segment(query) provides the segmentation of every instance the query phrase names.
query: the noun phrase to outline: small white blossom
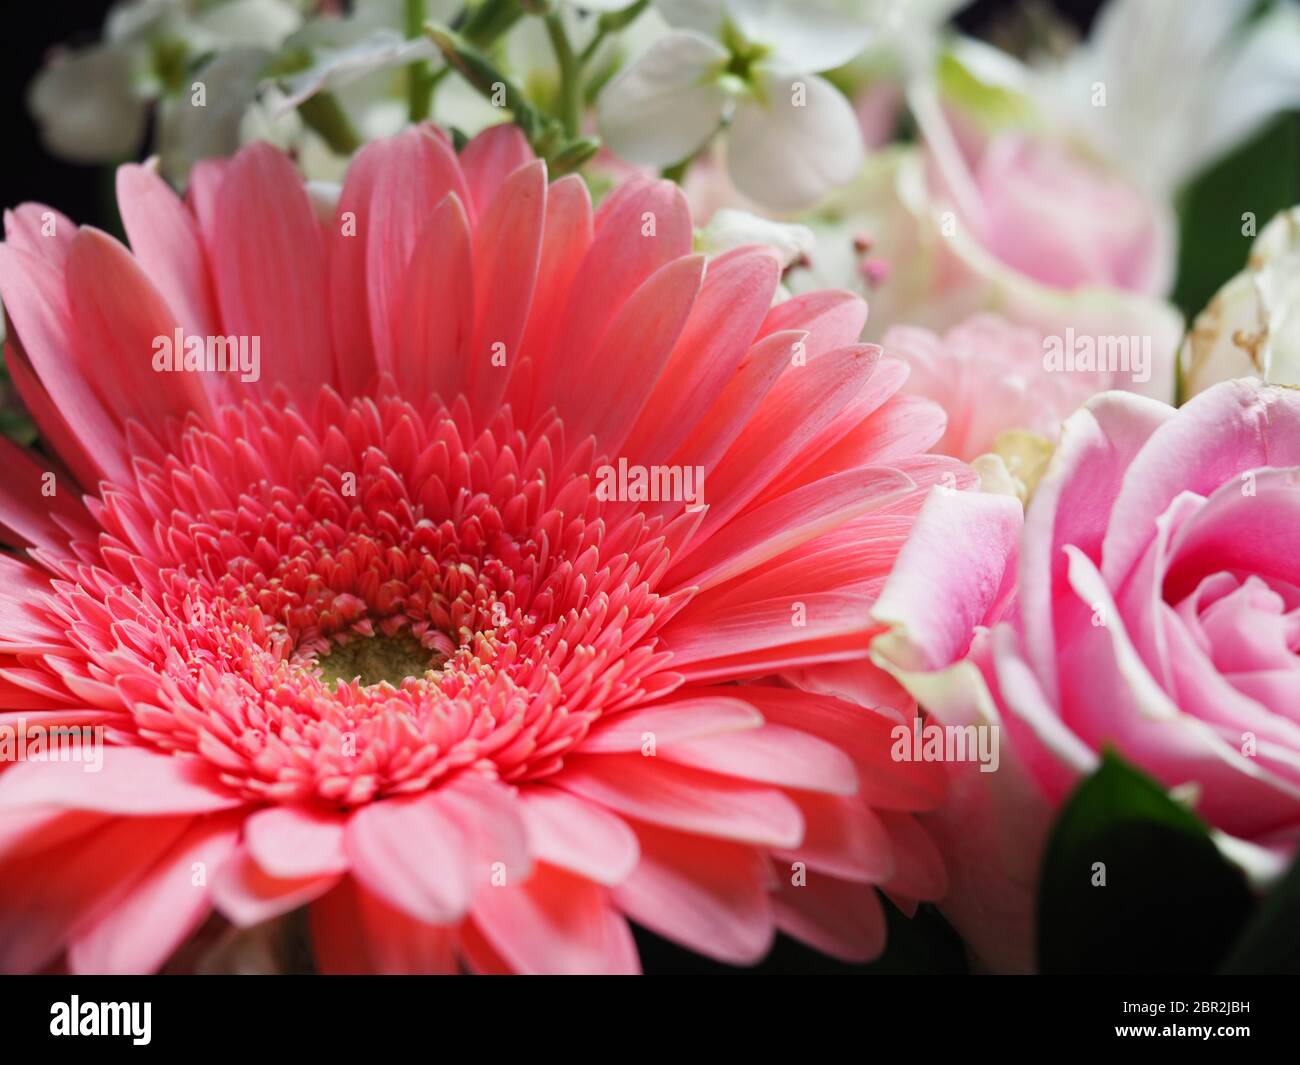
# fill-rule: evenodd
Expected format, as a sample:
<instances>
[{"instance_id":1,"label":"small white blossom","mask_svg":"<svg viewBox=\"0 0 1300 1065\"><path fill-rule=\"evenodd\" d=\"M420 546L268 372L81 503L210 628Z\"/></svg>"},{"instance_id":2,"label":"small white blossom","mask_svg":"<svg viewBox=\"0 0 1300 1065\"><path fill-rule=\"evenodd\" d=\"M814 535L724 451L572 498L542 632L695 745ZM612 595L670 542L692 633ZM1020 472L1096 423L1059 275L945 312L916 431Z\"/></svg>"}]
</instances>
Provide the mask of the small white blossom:
<instances>
[{"instance_id":1,"label":"small white blossom","mask_svg":"<svg viewBox=\"0 0 1300 1065\"><path fill-rule=\"evenodd\" d=\"M124 0L109 10L102 43L59 53L30 83L27 101L48 149L57 156L79 162L112 162L135 154L145 135L150 104L162 99L167 105L162 116L164 166L177 147L175 135L195 139L179 153L190 158L231 152L238 142L230 138L239 121L230 117L230 107L251 100L264 60L303 22L299 6L286 0L231 0L199 6L185 0ZM205 83L205 107L182 111L195 80ZM159 70L159 56L169 56L174 66ZM205 55L210 58L192 71L188 64ZM238 58L224 60L224 54L235 52Z\"/></svg>"},{"instance_id":2,"label":"small white blossom","mask_svg":"<svg viewBox=\"0 0 1300 1065\"><path fill-rule=\"evenodd\" d=\"M788 211L809 205L828 190L851 179L863 161L863 145L853 110L842 94L817 73L842 65L860 52L885 21L890 4L824 0L796 3L786 0L659 0L657 8L674 30L651 45L608 85L597 103L602 135L616 152L631 162L662 167L681 163L700 149L721 126L727 126L728 167L737 189L768 207Z\"/></svg>"},{"instance_id":3,"label":"small white blossom","mask_svg":"<svg viewBox=\"0 0 1300 1065\"><path fill-rule=\"evenodd\" d=\"M750 245L762 245L772 248L778 255L783 269L810 258L815 244L813 231L804 225L781 223L733 208L722 208L714 212L708 223L699 232L696 243L697 249L712 257L735 248Z\"/></svg>"}]
</instances>

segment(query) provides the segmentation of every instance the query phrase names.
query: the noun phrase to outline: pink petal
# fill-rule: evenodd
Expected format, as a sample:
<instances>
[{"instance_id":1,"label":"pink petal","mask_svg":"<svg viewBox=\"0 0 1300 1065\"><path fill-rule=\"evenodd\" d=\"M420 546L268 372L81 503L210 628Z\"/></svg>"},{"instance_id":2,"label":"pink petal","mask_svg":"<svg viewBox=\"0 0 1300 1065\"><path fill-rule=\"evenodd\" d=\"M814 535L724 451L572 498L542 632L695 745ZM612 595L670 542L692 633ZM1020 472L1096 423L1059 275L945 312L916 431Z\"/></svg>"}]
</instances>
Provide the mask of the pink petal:
<instances>
[{"instance_id":1,"label":"pink petal","mask_svg":"<svg viewBox=\"0 0 1300 1065\"><path fill-rule=\"evenodd\" d=\"M520 795L521 810L527 830L530 850L540 860L602 884L611 885L622 881L636 865L639 853L636 836L625 822L600 807L557 789L542 785L534 785L523 789Z\"/></svg>"},{"instance_id":2,"label":"pink petal","mask_svg":"<svg viewBox=\"0 0 1300 1065\"><path fill-rule=\"evenodd\" d=\"M474 271L469 224L460 200L451 194L442 201L424 225L412 251L404 284L402 327L399 331L394 369L397 382L412 395L438 394L448 403L467 387L474 323Z\"/></svg>"},{"instance_id":3,"label":"pink petal","mask_svg":"<svg viewBox=\"0 0 1300 1065\"><path fill-rule=\"evenodd\" d=\"M704 270L704 256L691 256L678 259L659 269L628 298L585 364L585 390L581 406L570 402L564 425L580 439L589 433L595 437L602 452L613 455L650 394L686 322L697 295Z\"/></svg>"},{"instance_id":4,"label":"pink petal","mask_svg":"<svg viewBox=\"0 0 1300 1065\"><path fill-rule=\"evenodd\" d=\"M188 335L206 336L219 332L214 291L196 219L156 171L147 165L128 164L118 168L116 179L117 202L133 254Z\"/></svg>"},{"instance_id":5,"label":"pink petal","mask_svg":"<svg viewBox=\"0 0 1300 1065\"><path fill-rule=\"evenodd\" d=\"M929 834L913 815L889 811L882 811L877 814L889 835L896 867L893 875L885 882L884 887L891 892L896 892L913 899L930 900L941 900L948 891L948 879L942 856Z\"/></svg>"},{"instance_id":6,"label":"pink petal","mask_svg":"<svg viewBox=\"0 0 1300 1065\"><path fill-rule=\"evenodd\" d=\"M884 883L897 873L897 862L892 841L878 814L873 811L858 797L798 793L791 796L801 809L805 825L805 835L799 846L775 852L788 863L801 862L813 869L840 879L869 883Z\"/></svg>"},{"instance_id":7,"label":"pink petal","mask_svg":"<svg viewBox=\"0 0 1300 1065\"><path fill-rule=\"evenodd\" d=\"M519 804L519 794L514 787L469 772L446 784L437 792L436 799L440 807L458 826L467 848L466 874L473 891L494 885L503 876L510 882L520 882L529 876L532 866L528 835Z\"/></svg>"},{"instance_id":8,"label":"pink petal","mask_svg":"<svg viewBox=\"0 0 1300 1065\"><path fill-rule=\"evenodd\" d=\"M75 450L101 475L129 484L125 442L117 422L107 413L76 360L68 357L74 350L75 329L62 271L20 250L0 244L0 295L36 377L49 396L52 407L38 406L34 411L51 410L60 416L56 423L47 416L44 424L64 429L75 445ZM6 349L13 351L12 340L6 340ZM90 477L90 485L99 478Z\"/></svg>"},{"instance_id":9,"label":"pink petal","mask_svg":"<svg viewBox=\"0 0 1300 1065\"><path fill-rule=\"evenodd\" d=\"M713 406L746 355L772 299L780 274L779 262L769 251L752 251L723 262L710 263L700 292L671 356L658 379L653 392L622 446L625 454L636 461L648 465L666 461Z\"/></svg>"},{"instance_id":10,"label":"pink petal","mask_svg":"<svg viewBox=\"0 0 1300 1065\"><path fill-rule=\"evenodd\" d=\"M37 462L37 454L20 447L6 437L0 437L0 462L5 472L5 480L0 486L0 528L9 534L8 542L21 546L39 546L61 554L66 551L70 538L68 528L75 530L77 538L92 539L90 518L71 484L59 485L57 471L52 481L45 476L52 472ZM53 485L53 493L49 494L44 490L47 485ZM67 528L54 519L56 514L66 524Z\"/></svg>"},{"instance_id":11,"label":"pink petal","mask_svg":"<svg viewBox=\"0 0 1300 1065\"><path fill-rule=\"evenodd\" d=\"M244 846L240 846L216 869L211 884L212 902L222 914L239 927L248 928L288 913L326 893L340 880L338 874L304 878L283 879L272 877L262 871Z\"/></svg>"},{"instance_id":12,"label":"pink petal","mask_svg":"<svg viewBox=\"0 0 1300 1065\"><path fill-rule=\"evenodd\" d=\"M778 880L778 890L773 901L775 918L782 931L831 956L850 963L867 962L879 956L885 947L886 925L883 907L875 890L867 886L834 879L823 874L809 873L806 884L794 886L787 877Z\"/></svg>"},{"instance_id":13,"label":"pink petal","mask_svg":"<svg viewBox=\"0 0 1300 1065\"><path fill-rule=\"evenodd\" d=\"M774 935L766 861L760 851L750 847L691 836L646 825L636 825L642 857L635 871L611 893L618 906L635 922L704 955L731 964L748 965L759 961L769 950Z\"/></svg>"},{"instance_id":14,"label":"pink petal","mask_svg":"<svg viewBox=\"0 0 1300 1065\"><path fill-rule=\"evenodd\" d=\"M707 664L739 664L734 660L751 658L772 668L803 657L801 652L814 641L860 634L858 657L865 655L868 611L872 602L867 596L831 591L806 594L796 600L785 597L749 601L738 604L724 599L700 597L662 630L665 647L673 653L674 669L700 664L695 676L707 674ZM795 624L797 604L802 606L804 625Z\"/></svg>"},{"instance_id":15,"label":"pink petal","mask_svg":"<svg viewBox=\"0 0 1300 1065\"><path fill-rule=\"evenodd\" d=\"M89 227L81 229L70 247L67 263L68 302L76 325L75 338L81 358L104 398L120 416L135 415L150 429L160 430L168 417L182 419L191 411L210 416L209 400L200 375L188 373L157 373L152 364L155 337L173 338L178 321L129 252L112 237Z\"/></svg>"},{"instance_id":16,"label":"pink petal","mask_svg":"<svg viewBox=\"0 0 1300 1065\"><path fill-rule=\"evenodd\" d=\"M266 874L277 879L303 879L345 872L349 866L344 846L346 818L342 815L305 807L272 806L255 812L247 819L244 832L245 844L251 857Z\"/></svg>"},{"instance_id":17,"label":"pink petal","mask_svg":"<svg viewBox=\"0 0 1300 1065\"><path fill-rule=\"evenodd\" d=\"M723 735L663 741L657 746L659 756L679 764L756 782L837 795L853 795L857 790L857 773L851 760L836 747L802 731L766 723L762 728Z\"/></svg>"},{"instance_id":18,"label":"pink petal","mask_svg":"<svg viewBox=\"0 0 1300 1065\"><path fill-rule=\"evenodd\" d=\"M356 811L348 822L344 844L355 876L368 889L408 915L431 925L453 924L468 910L472 894L465 841L456 824L430 794L411 798L393 799L370 803Z\"/></svg>"},{"instance_id":19,"label":"pink petal","mask_svg":"<svg viewBox=\"0 0 1300 1065\"><path fill-rule=\"evenodd\" d=\"M590 360L607 328L626 300L641 284L664 265L691 252L692 234L689 211L680 188L668 182L644 183L631 182L616 189L607 199L597 215L593 240L570 287L568 301L547 352L541 353L534 409L539 413L554 405L563 414L578 413L587 405L581 401L591 382ZM574 358L575 353L588 353L585 359Z\"/></svg>"},{"instance_id":20,"label":"pink petal","mask_svg":"<svg viewBox=\"0 0 1300 1065\"><path fill-rule=\"evenodd\" d=\"M458 970L454 949L455 936L452 929L419 923L366 890L352 878L345 878L326 894L311 904L310 913L313 951L319 971L327 975L350 974L403 975L434 974L455 974Z\"/></svg>"},{"instance_id":21,"label":"pink petal","mask_svg":"<svg viewBox=\"0 0 1300 1065\"><path fill-rule=\"evenodd\" d=\"M339 237L365 242L364 286L368 296L370 331L379 368L389 368L400 333L398 300L416 239L432 207L452 192L465 204L469 196L454 153L443 139L432 134L427 127L414 127L386 140L371 142L354 163L359 188L369 201L355 204L351 196L353 177L351 172L339 205L340 212L351 207L356 213L356 238Z\"/></svg>"},{"instance_id":22,"label":"pink petal","mask_svg":"<svg viewBox=\"0 0 1300 1065\"><path fill-rule=\"evenodd\" d=\"M554 785L623 814L684 831L773 846L792 846L802 837L803 825L796 806L781 792L639 755L571 755L562 773L550 779Z\"/></svg>"},{"instance_id":23,"label":"pink petal","mask_svg":"<svg viewBox=\"0 0 1300 1065\"><path fill-rule=\"evenodd\" d=\"M207 876L216 871L237 847L238 815L220 815L195 822L109 912L76 934L68 949L68 966L74 973L125 974L156 972L211 911Z\"/></svg>"},{"instance_id":24,"label":"pink petal","mask_svg":"<svg viewBox=\"0 0 1300 1065\"><path fill-rule=\"evenodd\" d=\"M767 395L734 444L710 474L708 493L710 510L700 534L702 540L726 523L811 442L863 388L879 358L879 347L863 346L839 349L802 366L791 366Z\"/></svg>"},{"instance_id":25,"label":"pink petal","mask_svg":"<svg viewBox=\"0 0 1300 1065\"><path fill-rule=\"evenodd\" d=\"M705 590L834 528L856 516L883 505L916 487L905 474L886 468L871 468L848 471L796 489L766 504L744 511L728 525L724 535L713 538L699 551L690 553L683 561L671 567L665 578L668 589L688 585Z\"/></svg>"},{"instance_id":26,"label":"pink petal","mask_svg":"<svg viewBox=\"0 0 1300 1065\"><path fill-rule=\"evenodd\" d=\"M326 254L320 228L300 176L283 154L262 141L244 148L230 163L219 193L212 260L223 326L231 336L260 337L261 378L257 386L264 394L276 383L283 383L294 394L315 398L320 385L334 382L333 360L326 305Z\"/></svg>"},{"instance_id":27,"label":"pink petal","mask_svg":"<svg viewBox=\"0 0 1300 1065\"><path fill-rule=\"evenodd\" d=\"M39 258L46 258L56 267L62 265L78 228L76 224L60 212L44 204L26 203L4 213L5 240L9 245Z\"/></svg>"},{"instance_id":28,"label":"pink petal","mask_svg":"<svg viewBox=\"0 0 1300 1065\"><path fill-rule=\"evenodd\" d=\"M1153 533L1156 518L1180 492L1189 491L1205 496L1247 470L1268 466L1300 466L1300 402L1286 389L1270 388L1252 379L1244 379L1217 386L1191 399L1179 412L1179 417L1167 419L1149 434L1149 442L1132 458L1114 502L1101 555L1103 576L1110 587L1118 587Z\"/></svg>"},{"instance_id":29,"label":"pink petal","mask_svg":"<svg viewBox=\"0 0 1300 1065\"><path fill-rule=\"evenodd\" d=\"M465 181L473 197L472 208L477 219L485 217L491 203L507 180L520 168L535 161L534 154L521 130L512 123L502 123L485 129L470 140L460 152L459 161L465 175Z\"/></svg>"},{"instance_id":30,"label":"pink petal","mask_svg":"<svg viewBox=\"0 0 1300 1065\"><path fill-rule=\"evenodd\" d=\"M622 975L639 973L639 963L628 923L610 907L603 888L593 882L542 864L524 884L489 889L476 897L472 922L511 968L519 974L579 974Z\"/></svg>"},{"instance_id":31,"label":"pink petal","mask_svg":"<svg viewBox=\"0 0 1300 1065\"><path fill-rule=\"evenodd\" d=\"M141 747L105 746L101 771L87 773L85 764L68 761L18 763L0 775L0 809L42 805L134 816L206 813L241 806L243 801L221 785L211 765L193 758L161 754Z\"/></svg>"},{"instance_id":32,"label":"pink petal","mask_svg":"<svg viewBox=\"0 0 1300 1065\"><path fill-rule=\"evenodd\" d=\"M578 749L584 753L639 752L644 746L648 735L658 744L699 737L727 734L760 727L764 718L744 699L715 696L694 699L688 696L604 716L599 719Z\"/></svg>"},{"instance_id":33,"label":"pink petal","mask_svg":"<svg viewBox=\"0 0 1300 1065\"><path fill-rule=\"evenodd\" d=\"M547 193L545 164L540 159L516 170L504 183L474 229L474 291L477 303L474 343L466 352L471 408L484 419L496 411L521 348L520 343L531 307L541 249ZM504 354L505 366L494 363L496 353Z\"/></svg>"},{"instance_id":34,"label":"pink petal","mask_svg":"<svg viewBox=\"0 0 1300 1065\"><path fill-rule=\"evenodd\" d=\"M0 866L0 910L10 915L21 914L23 919L0 922L0 971L29 973L43 968L64 948L79 927L89 927L111 909L184 832L191 821L186 818L119 819L94 829L83 838L71 840L42 855L40 862L8 861ZM10 769L0 776L0 781L15 771Z\"/></svg>"},{"instance_id":35,"label":"pink petal","mask_svg":"<svg viewBox=\"0 0 1300 1065\"><path fill-rule=\"evenodd\" d=\"M534 410L534 377L539 372L549 372L553 342L573 281L591 244L593 229L591 201L585 182L577 175L569 175L551 184L548 190L540 259L529 319L514 370L510 375L506 398L517 412L528 417ZM554 351L555 358L563 358L563 353Z\"/></svg>"},{"instance_id":36,"label":"pink petal","mask_svg":"<svg viewBox=\"0 0 1300 1065\"><path fill-rule=\"evenodd\" d=\"M800 729L825 740L848 754L859 767L859 794L863 801L875 808L905 810L931 809L943 803L946 787L942 768L934 763L896 761L889 755L893 744L892 729L905 720L898 711L880 712L834 698L791 689L754 684L744 686L745 698L756 706L767 722ZM720 687L711 690L720 692L731 689Z\"/></svg>"},{"instance_id":37,"label":"pink petal","mask_svg":"<svg viewBox=\"0 0 1300 1065\"><path fill-rule=\"evenodd\" d=\"M945 667L965 655L977 625L989 625L999 620L1013 591L1015 567L1022 516L1021 505L1014 498L978 492L958 492L932 489L873 609L872 618L892 628L889 636L882 639L890 659L903 669L929 671Z\"/></svg>"},{"instance_id":38,"label":"pink petal","mask_svg":"<svg viewBox=\"0 0 1300 1065\"><path fill-rule=\"evenodd\" d=\"M811 361L832 350L857 343L867 320L869 307L861 298L847 291L820 290L795 296L771 308L763 324L760 336L787 330L800 330L809 332L809 339L805 346L807 358Z\"/></svg>"},{"instance_id":39,"label":"pink petal","mask_svg":"<svg viewBox=\"0 0 1300 1065\"><path fill-rule=\"evenodd\" d=\"M680 465L702 465L710 475L717 463L750 423L754 413L769 394L792 358L792 350L805 334L782 331L752 346L736 373L723 389L717 400L693 428L674 456L673 463Z\"/></svg>"},{"instance_id":40,"label":"pink petal","mask_svg":"<svg viewBox=\"0 0 1300 1065\"><path fill-rule=\"evenodd\" d=\"M1161 424L1173 417L1172 407L1126 393L1112 392L1099 395L1066 421L1052 462L1037 486L1021 540L1018 598L1028 658L1051 698L1055 696L1056 674L1052 604L1054 589L1064 587L1067 564L1061 548L1070 543L1099 559L1111 510L1132 459ZM1077 476L1082 468L1088 476Z\"/></svg>"}]
</instances>

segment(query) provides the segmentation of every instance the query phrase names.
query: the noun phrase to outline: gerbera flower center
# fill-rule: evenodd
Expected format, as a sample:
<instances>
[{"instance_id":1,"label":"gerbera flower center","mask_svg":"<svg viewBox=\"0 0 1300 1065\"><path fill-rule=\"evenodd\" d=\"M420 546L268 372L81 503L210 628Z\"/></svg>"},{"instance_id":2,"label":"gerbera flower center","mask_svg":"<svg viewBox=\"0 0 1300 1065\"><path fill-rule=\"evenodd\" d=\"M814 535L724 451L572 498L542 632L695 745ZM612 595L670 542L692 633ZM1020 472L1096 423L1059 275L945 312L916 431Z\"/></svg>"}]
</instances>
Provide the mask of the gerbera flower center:
<instances>
[{"instance_id":1,"label":"gerbera flower center","mask_svg":"<svg viewBox=\"0 0 1300 1065\"><path fill-rule=\"evenodd\" d=\"M331 686L352 682L367 686L385 683L397 689L407 679L425 678L439 668L446 657L435 652L432 658L429 650L408 634L389 637L383 635L357 639L336 646L330 651L317 657L316 664L324 681Z\"/></svg>"},{"instance_id":2,"label":"gerbera flower center","mask_svg":"<svg viewBox=\"0 0 1300 1065\"><path fill-rule=\"evenodd\" d=\"M191 751L217 765L227 782L254 797L355 805L386 794L417 791L467 768L515 782L554 773L600 714L645 700L678 684L654 635L670 612L643 575L662 571L667 557L658 519L618 513L595 495L590 451L571 452L557 418L524 434L504 411L488 427L474 427L463 407L417 409L394 397L343 402L327 388L313 417L274 402L226 409L218 432L191 423L165 444L139 440L136 485L106 491L103 559L118 579L98 580L83 567L60 594L59 611L85 639L89 684L110 675L125 694L140 739L167 750ZM92 634L106 626L116 629L116 640L96 642Z\"/></svg>"}]
</instances>

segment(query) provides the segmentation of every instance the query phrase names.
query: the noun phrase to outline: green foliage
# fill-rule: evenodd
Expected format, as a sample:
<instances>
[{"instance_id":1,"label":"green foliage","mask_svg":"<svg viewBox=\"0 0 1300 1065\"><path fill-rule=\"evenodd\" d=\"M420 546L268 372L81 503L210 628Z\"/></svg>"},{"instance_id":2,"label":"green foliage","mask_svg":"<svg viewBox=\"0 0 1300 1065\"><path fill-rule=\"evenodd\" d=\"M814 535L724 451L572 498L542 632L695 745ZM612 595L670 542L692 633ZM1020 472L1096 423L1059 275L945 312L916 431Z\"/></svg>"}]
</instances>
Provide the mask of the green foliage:
<instances>
[{"instance_id":1,"label":"green foliage","mask_svg":"<svg viewBox=\"0 0 1300 1065\"><path fill-rule=\"evenodd\" d=\"M1256 233L1279 211L1300 202L1300 112L1281 115L1245 144L1199 176L1180 196L1179 227L1179 258L1173 299L1190 323L1224 283L1243 268L1254 236L1243 232L1245 215L1253 215Z\"/></svg>"},{"instance_id":2,"label":"green foliage","mask_svg":"<svg viewBox=\"0 0 1300 1065\"><path fill-rule=\"evenodd\" d=\"M1045 854L1040 881L1037 919L1039 968L1046 973L1092 973L1209 972L1215 969L1253 911L1254 899L1240 870L1225 860L1201 821L1156 783L1111 754L1105 757L1099 769L1078 787L1060 813Z\"/></svg>"}]
</instances>

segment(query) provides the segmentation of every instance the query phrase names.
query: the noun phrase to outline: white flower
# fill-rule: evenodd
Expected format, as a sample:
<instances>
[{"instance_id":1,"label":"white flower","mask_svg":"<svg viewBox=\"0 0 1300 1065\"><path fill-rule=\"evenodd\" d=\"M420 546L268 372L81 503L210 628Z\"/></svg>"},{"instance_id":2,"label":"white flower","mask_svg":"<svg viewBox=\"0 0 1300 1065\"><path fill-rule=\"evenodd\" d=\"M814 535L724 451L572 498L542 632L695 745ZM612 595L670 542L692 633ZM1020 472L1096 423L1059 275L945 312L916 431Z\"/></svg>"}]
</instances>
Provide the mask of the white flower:
<instances>
[{"instance_id":1,"label":"white flower","mask_svg":"<svg viewBox=\"0 0 1300 1065\"><path fill-rule=\"evenodd\" d=\"M440 55L436 47L428 37L407 39L396 28L377 28L353 43L321 50L310 67L286 79L287 94L281 104L283 110L291 110L320 91L331 91L355 82L379 70L402 67L417 61L434 59Z\"/></svg>"},{"instance_id":2,"label":"white flower","mask_svg":"<svg viewBox=\"0 0 1300 1065\"><path fill-rule=\"evenodd\" d=\"M1059 67L1046 71L1034 93L1109 158L1132 169L1132 175L1155 194L1169 195L1200 170L1235 147L1277 112L1300 104L1300 6L1283 2L1255 20L1249 19L1256 0L1110 0L1089 39Z\"/></svg>"},{"instance_id":3,"label":"white flower","mask_svg":"<svg viewBox=\"0 0 1300 1065\"><path fill-rule=\"evenodd\" d=\"M863 146L853 110L841 93L817 73L843 65L865 47L888 14L888 3L838 0L658 0L658 10L675 29L652 45L609 83L597 103L601 132L614 151L634 163L661 167L681 163L698 151L723 124L728 124L727 149L731 177L739 191L768 207L788 211L809 205L831 188L851 180L864 158Z\"/></svg>"},{"instance_id":4,"label":"white flower","mask_svg":"<svg viewBox=\"0 0 1300 1065\"><path fill-rule=\"evenodd\" d=\"M42 69L28 88L27 106L38 124L45 147L55 155L71 161L85 163L114 160L132 154L143 138L147 120L146 105L133 86L136 61L130 49L104 44L64 55Z\"/></svg>"},{"instance_id":5,"label":"white flower","mask_svg":"<svg viewBox=\"0 0 1300 1065\"><path fill-rule=\"evenodd\" d=\"M1243 376L1258 377L1270 383L1300 386L1300 207L1294 207L1277 215L1260 233L1252 246L1246 268L1224 285L1196 319L1184 343L1179 362L1185 399L1220 381Z\"/></svg>"},{"instance_id":6,"label":"white flower","mask_svg":"<svg viewBox=\"0 0 1300 1065\"><path fill-rule=\"evenodd\" d=\"M302 23L299 7L288 0L231 0L199 6L185 0L124 0L109 10L102 43L62 53L38 73L29 87L27 102L50 152L77 162L109 162L133 155L144 136L151 102L171 96L173 105L161 124L199 136L194 146L182 152L193 157L232 150L237 142L219 136L219 131L232 132L227 101L250 99L261 68L250 61L254 48L264 58ZM178 109L191 91L191 80L207 82L210 76L228 95L219 115L209 111L182 116ZM187 64L204 54L212 57L190 77ZM222 53L238 49L240 58L222 63ZM237 85L232 78L237 71L242 76Z\"/></svg>"},{"instance_id":7,"label":"white flower","mask_svg":"<svg viewBox=\"0 0 1300 1065\"><path fill-rule=\"evenodd\" d=\"M708 223L699 231L696 241L696 249L712 257L738 247L757 245L769 246L777 253L783 269L810 257L814 249L815 239L812 230L803 225L776 222L745 211L732 208L722 208L714 212Z\"/></svg>"},{"instance_id":8,"label":"white flower","mask_svg":"<svg viewBox=\"0 0 1300 1065\"><path fill-rule=\"evenodd\" d=\"M175 179L185 175L200 159L230 155L241 143L241 123L257 96L257 88L262 72L272 53L262 48L238 47L220 51L204 65L198 77L204 83L204 106L195 106L189 91L160 100L158 125L155 148L164 174Z\"/></svg>"}]
</instances>

